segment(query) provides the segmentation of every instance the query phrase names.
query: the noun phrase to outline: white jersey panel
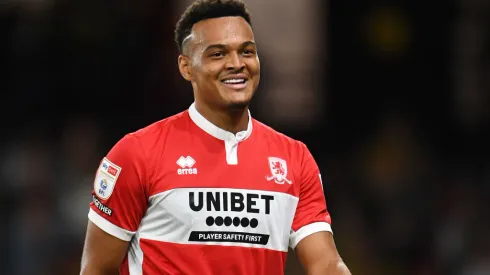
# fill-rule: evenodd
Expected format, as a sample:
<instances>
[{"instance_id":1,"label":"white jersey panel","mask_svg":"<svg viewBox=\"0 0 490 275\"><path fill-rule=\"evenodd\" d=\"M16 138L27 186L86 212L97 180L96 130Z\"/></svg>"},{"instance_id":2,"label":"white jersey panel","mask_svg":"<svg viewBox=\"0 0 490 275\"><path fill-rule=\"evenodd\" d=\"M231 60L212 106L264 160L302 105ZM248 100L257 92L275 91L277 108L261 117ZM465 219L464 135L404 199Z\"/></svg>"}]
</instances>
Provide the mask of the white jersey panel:
<instances>
[{"instance_id":1,"label":"white jersey panel","mask_svg":"<svg viewBox=\"0 0 490 275\"><path fill-rule=\"evenodd\" d=\"M143 259L144 255L140 245L140 240L139 233L136 233L133 238L130 244L130 247L128 251L128 256L129 274L132 275L136 275L143 274Z\"/></svg>"},{"instance_id":2,"label":"white jersey panel","mask_svg":"<svg viewBox=\"0 0 490 275\"><path fill-rule=\"evenodd\" d=\"M297 204L298 198L285 193L267 191L221 188L177 188L160 193L150 197L148 210L139 228L139 238L183 244L200 244L262 248L287 252L289 243L290 232Z\"/></svg>"}]
</instances>

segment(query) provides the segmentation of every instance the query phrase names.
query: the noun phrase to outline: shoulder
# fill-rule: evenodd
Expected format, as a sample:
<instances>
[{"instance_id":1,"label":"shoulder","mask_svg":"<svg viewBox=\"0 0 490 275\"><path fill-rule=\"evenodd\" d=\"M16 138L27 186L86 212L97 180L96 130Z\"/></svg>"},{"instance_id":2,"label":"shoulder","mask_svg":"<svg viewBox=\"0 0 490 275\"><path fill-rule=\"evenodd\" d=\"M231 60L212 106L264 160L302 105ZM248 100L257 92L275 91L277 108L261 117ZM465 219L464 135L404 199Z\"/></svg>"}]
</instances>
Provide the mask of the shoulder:
<instances>
[{"instance_id":1,"label":"shoulder","mask_svg":"<svg viewBox=\"0 0 490 275\"><path fill-rule=\"evenodd\" d=\"M131 154L141 152L143 156L144 156L152 152L154 148L160 147L159 145L165 142L170 133L176 130L183 129L182 125L186 125L190 119L186 110L182 112L155 122L147 126L126 134L118 141L115 147L123 148L127 152Z\"/></svg>"},{"instance_id":2,"label":"shoulder","mask_svg":"<svg viewBox=\"0 0 490 275\"><path fill-rule=\"evenodd\" d=\"M151 176L155 166L158 162L158 157L162 155L167 142L167 138L175 131L187 131L180 125L187 125L189 118L187 111L182 112L153 123L145 127L132 132L128 133L117 142L112 148L107 155L107 158L117 163L128 166L129 165L136 166L142 171L147 171L148 175Z\"/></svg>"},{"instance_id":3,"label":"shoulder","mask_svg":"<svg viewBox=\"0 0 490 275\"><path fill-rule=\"evenodd\" d=\"M301 153L306 149L306 145L301 141L293 138L265 124L259 121L254 119L254 131L256 127L259 137L272 145L286 147L290 150L293 150L299 153Z\"/></svg>"},{"instance_id":4,"label":"shoulder","mask_svg":"<svg viewBox=\"0 0 490 275\"><path fill-rule=\"evenodd\" d=\"M137 130L128 134L129 136L133 136L140 140L150 140L176 128L177 127L188 122L189 118L188 112L187 110L174 115L155 122L143 128Z\"/></svg>"}]
</instances>

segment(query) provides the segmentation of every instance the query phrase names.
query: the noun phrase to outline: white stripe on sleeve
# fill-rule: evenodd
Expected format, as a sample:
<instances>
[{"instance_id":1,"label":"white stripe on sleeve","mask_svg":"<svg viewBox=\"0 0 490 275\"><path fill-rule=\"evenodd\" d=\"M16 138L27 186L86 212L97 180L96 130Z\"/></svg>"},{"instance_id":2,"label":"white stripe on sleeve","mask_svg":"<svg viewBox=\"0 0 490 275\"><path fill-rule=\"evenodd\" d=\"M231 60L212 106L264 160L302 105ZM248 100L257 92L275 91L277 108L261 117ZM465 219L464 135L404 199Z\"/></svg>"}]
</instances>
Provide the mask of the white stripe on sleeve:
<instances>
[{"instance_id":1,"label":"white stripe on sleeve","mask_svg":"<svg viewBox=\"0 0 490 275\"><path fill-rule=\"evenodd\" d=\"M92 209L89 210L88 217L90 221L91 221L100 228L107 233L120 239L126 241L130 241L135 233L136 232L129 231L119 227L113 224L99 215L99 214Z\"/></svg>"},{"instance_id":2,"label":"white stripe on sleeve","mask_svg":"<svg viewBox=\"0 0 490 275\"><path fill-rule=\"evenodd\" d=\"M294 231L290 234L290 238L289 245L294 250L296 246L301 240L310 235L318 232L325 231L332 232L331 226L329 223L323 222L316 222L304 226L299 229L298 231L294 232Z\"/></svg>"}]
</instances>

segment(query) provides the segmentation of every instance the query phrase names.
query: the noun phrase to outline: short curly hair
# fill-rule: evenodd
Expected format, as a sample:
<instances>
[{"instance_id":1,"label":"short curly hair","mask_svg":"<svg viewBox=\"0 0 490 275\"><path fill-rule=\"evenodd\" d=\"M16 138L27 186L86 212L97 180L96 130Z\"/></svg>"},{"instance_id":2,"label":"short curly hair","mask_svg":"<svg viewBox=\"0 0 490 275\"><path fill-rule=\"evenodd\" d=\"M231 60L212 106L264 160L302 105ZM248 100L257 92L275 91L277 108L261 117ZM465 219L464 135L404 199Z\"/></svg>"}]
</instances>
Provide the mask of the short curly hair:
<instances>
[{"instance_id":1,"label":"short curly hair","mask_svg":"<svg viewBox=\"0 0 490 275\"><path fill-rule=\"evenodd\" d=\"M240 0L198 0L189 6L182 15L176 25L174 38L179 52L181 55L183 52L183 43L185 38L191 34L194 24L207 19L231 16L239 16L245 19L251 27L251 17L245 3Z\"/></svg>"}]
</instances>

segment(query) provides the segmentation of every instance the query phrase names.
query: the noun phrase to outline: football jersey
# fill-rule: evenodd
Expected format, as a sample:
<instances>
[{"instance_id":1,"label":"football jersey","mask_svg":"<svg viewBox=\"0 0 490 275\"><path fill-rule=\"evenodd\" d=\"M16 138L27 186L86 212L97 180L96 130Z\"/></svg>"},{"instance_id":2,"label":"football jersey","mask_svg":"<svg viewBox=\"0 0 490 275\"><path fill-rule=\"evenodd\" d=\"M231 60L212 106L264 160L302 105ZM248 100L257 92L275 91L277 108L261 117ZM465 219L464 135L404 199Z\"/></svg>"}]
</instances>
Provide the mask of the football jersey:
<instances>
[{"instance_id":1,"label":"football jersey","mask_svg":"<svg viewBox=\"0 0 490 275\"><path fill-rule=\"evenodd\" d=\"M184 274L189 275L234 274L275 275L283 274L288 247L294 248L304 238L316 232L331 231L331 220L326 208L320 173L315 160L305 145L278 132L250 117L247 130L234 134L219 128L200 115L193 104L188 110L160 121L126 136L119 141L102 160L95 176L93 196L88 216L93 223L109 234L131 243L128 252L120 268L121 274Z\"/></svg>"}]
</instances>

